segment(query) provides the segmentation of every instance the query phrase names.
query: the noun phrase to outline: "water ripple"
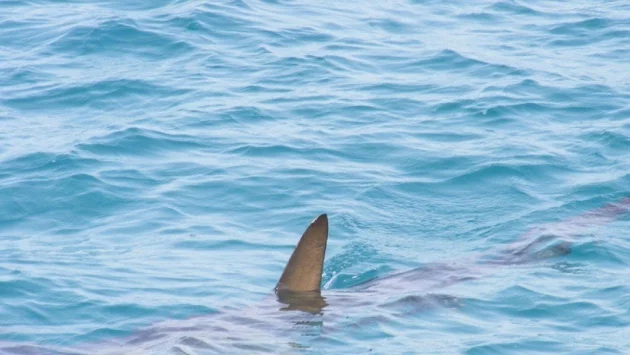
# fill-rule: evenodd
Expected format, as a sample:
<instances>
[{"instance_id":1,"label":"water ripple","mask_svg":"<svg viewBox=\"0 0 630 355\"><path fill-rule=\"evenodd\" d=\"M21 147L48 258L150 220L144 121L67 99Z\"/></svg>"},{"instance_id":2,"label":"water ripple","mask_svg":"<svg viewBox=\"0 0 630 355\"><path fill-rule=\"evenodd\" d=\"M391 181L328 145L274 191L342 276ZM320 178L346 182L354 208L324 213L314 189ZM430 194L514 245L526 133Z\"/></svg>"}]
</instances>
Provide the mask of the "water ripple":
<instances>
[{"instance_id":1,"label":"water ripple","mask_svg":"<svg viewBox=\"0 0 630 355\"><path fill-rule=\"evenodd\" d=\"M507 0L463 2L413 1L378 3L323 3L239 0L204 3L189 0L70 2L9 0L0 2L0 296L0 354L34 354L114 352L167 353L315 352L320 353L473 353L627 353L630 348L624 333L630 321L628 215L607 219L589 213L630 195L630 80L628 75L630 8L622 0L597 4ZM329 305L320 315L280 312L265 303L299 234L314 215L329 213L331 233L324 279ZM432 271L409 283L385 280L382 288L359 289L368 281L422 265ZM433 289L439 278L465 281ZM452 271L463 264L471 268L465 276ZM503 250L515 251L529 245L511 258ZM447 265L441 275L432 263Z\"/></svg>"}]
</instances>

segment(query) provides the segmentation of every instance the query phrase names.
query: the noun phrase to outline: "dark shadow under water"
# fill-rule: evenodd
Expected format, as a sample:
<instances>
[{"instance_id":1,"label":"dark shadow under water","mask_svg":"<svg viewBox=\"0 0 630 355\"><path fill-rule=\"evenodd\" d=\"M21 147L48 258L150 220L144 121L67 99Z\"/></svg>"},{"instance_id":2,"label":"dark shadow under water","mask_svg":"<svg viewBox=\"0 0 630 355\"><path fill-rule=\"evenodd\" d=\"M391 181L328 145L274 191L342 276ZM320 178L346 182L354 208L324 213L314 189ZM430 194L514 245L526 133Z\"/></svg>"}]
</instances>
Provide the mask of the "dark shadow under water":
<instances>
[{"instance_id":1,"label":"dark shadow under water","mask_svg":"<svg viewBox=\"0 0 630 355\"><path fill-rule=\"evenodd\" d=\"M437 307L457 309L460 305L459 298L442 293L449 286L491 275L502 268L522 265L569 254L573 243L585 228L603 224L628 211L630 199L625 199L620 203L611 205L562 222L536 229L524 234L521 238L507 247L455 264L434 264L376 279L370 280L347 289L318 292L295 292L281 291L246 309L228 310L210 315L181 320L166 321L145 329L139 330L126 337L109 339L66 349L58 349L30 344L0 343L0 354L64 355L93 354L215 354L238 353L276 353L285 350L307 348L318 341L328 343L343 342L343 335L349 324L346 320L351 319L352 327L361 327L363 323L369 324L380 323L386 324L392 321L388 314L400 318L407 318Z\"/></svg>"}]
</instances>

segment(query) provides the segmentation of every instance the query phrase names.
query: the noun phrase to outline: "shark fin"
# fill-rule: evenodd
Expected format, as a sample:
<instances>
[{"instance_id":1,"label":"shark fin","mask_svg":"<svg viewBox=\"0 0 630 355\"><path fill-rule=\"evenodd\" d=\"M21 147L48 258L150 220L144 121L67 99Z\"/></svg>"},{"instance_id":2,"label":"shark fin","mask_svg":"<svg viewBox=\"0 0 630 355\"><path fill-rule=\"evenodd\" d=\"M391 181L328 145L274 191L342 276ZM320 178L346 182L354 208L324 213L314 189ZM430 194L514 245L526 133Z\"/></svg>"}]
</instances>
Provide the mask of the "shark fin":
<instances>
[{"instance_id":1,"label":"shark fin","mask_svg":"<svg viewBox=\"0 0 630 355\"><path fill-rule=\"evenodd\" d=\"M323 266L328 236L328 219L326 214L322 214L311 223L302 236L291 256L275 289L277 293L283 291L298 292L319 291L321 286Z\"/></svg>"}]
</instances>

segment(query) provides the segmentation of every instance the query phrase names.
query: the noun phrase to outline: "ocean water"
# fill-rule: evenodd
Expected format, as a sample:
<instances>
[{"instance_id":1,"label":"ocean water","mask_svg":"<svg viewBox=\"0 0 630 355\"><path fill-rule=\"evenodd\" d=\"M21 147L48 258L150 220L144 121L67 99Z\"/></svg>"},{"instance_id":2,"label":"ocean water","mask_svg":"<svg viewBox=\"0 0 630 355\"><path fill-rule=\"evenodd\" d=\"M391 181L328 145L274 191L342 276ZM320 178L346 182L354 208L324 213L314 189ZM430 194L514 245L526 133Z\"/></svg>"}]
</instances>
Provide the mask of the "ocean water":
<instances>
[{"instance_id":1,"label":"ocean water","mask_svg":"<svg viewBox=\"0 0 630 355\"><path fill-rule=\"evenodd\" d=\"M0 0L0 354L100 353L205 354L209 353L410 354L630 354L630 214L624 201L630 194L630 5L624 1L315 1L78 0ZM323 292L329 303L319 314L263 308L298 238L310 221L320 213L329 213L330 231ZM458 277L457 266L482 271L475 279L442 287L418 288L423 279L375 283L378 298L351 287L398 272L433 265L447 271L440 278ZM516 246L513 251L534 240L542 256L522 263L486 264L477 256ZM570 253L554 253L545 236L570 246ZM160 333L134 342L129 337Z\"/></svg>"}]
</instances>

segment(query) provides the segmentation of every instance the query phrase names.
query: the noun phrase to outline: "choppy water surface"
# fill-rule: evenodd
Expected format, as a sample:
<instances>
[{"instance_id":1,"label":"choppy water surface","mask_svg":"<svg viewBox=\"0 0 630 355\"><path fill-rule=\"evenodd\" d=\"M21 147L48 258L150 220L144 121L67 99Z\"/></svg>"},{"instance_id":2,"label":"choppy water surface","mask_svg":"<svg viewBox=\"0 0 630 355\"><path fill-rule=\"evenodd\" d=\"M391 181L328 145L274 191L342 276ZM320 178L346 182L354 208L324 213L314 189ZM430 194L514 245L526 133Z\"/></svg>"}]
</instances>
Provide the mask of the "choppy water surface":
<instances>
[{"instance_id":1,"label":"choppy water surface","mask_svg":"<svg viewBox=\"0 0 630 355\"><path fill-rule=\"evenodd\" d=\"M0 2L0 342L0 352L24 354L91 349L86 353L234 353L238 352L414 354L630 353L630 217L623 213L591 225L575 217L630 196L630 6L624 1L455 1L326 2L288 1L44 1L5 0ZM329 306L318 315L270 310L266 300L301 232L314 216L327 211L332 226L324 279ZM563 227L550 233L571 245L571 254L511 265L493 265L472 280L433 290L421 288L422 279L383 282L376 298L350 287L364 281L436 262L452 266L453 272L483 253L508 247L549 224ZM118 351L115 344L143 339Z\"/></svg>"}]
</instances>

